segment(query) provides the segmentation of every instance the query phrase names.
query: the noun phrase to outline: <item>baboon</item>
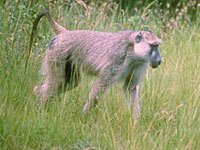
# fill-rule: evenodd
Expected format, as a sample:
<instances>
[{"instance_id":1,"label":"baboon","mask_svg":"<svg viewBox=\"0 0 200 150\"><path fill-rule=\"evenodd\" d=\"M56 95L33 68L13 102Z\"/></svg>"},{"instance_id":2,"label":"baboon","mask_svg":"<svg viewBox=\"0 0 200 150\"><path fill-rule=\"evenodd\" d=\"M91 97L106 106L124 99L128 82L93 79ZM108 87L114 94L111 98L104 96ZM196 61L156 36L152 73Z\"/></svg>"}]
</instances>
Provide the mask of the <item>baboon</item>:
<instances>
[{"instance_id":1,"label":"baboon","mask_svg":"<svg viewBox=\"0 0 200 150\"><path fill-rule=\"evenodd\" d=\"M58 91L59 87L65 87L65 89L71 89L77 86L80 80L80 72L83 71L94 75L97 77L93 83L89 93L89 97L83 108L83 112L87 112L88 110L97 99L98 95L103 92L110 86L120 81L124 81L124 90L128 93L130 105L134 104L132 109L134 118L138 118L140 114L139 101L138 97L139 91L139 85L145 73L147 67L150 66L154 68L158 67L161 63L161 58L159 50L159 45L163 42L152 31L131 31L131 30L112 33L113 32L103 32L84 30L76 30L70 31L63 27L53 20L48 11L45 11L37 17L32 30L35 33L38 23L41 17L46 16L56 34L50 42L48 46L42 63L43 79L42 83L34 87L34 90L41 102L45 102Z\"/></svg>"}]
</instances>

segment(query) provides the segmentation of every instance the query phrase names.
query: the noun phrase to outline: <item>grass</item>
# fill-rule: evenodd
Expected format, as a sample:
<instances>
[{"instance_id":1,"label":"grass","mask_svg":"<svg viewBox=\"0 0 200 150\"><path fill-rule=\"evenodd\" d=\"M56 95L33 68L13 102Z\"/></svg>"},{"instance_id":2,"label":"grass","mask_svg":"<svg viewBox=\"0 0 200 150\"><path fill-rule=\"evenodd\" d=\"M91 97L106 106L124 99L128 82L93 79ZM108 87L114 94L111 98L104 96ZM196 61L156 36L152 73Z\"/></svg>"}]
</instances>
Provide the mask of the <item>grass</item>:
<instances>
[{"instance_id":1,"label":"grass","mask_svg":"<svg viewBox=\"0 0 200 150\"><path fill-rule=\"evenodd\" d=\"M20 5L7 5L1 6L0 37L0 126L0 149L82 149L87 148L115 150L127 149L181 149L199 149L200 145L200 100L200 75L199 77L200 65L199 46L200 32L199 21L187 24L180 24L180 26L162 37L165 43L161 46L161 51L164 61L162 65L156 70L149 69L143 82L140 96L141 110L141 118L136 122L132 122L130 113L127 109L125 97L119 84L113 87L109 90L107 95L102 96L98 108L91 110L87 116L82 114L82 107L87 97L93 77L86 76L78 87L57 97L45 107L39 108L36 105L37 100L34 96L32 89L39 79L38 73L45 48L50 38L54 34L50 32L49 25L46 19L42 19L39 26L33 52L30 60L27 73L25 70L25 62L31 25L35 15L39 11L44 9L43 5L38 3L32 4L27 2L27 4L20 3ZM90 19L84 15L84 10L74 2L72 9L68 10L60 5L57 5L58 9L52 8L53 15L58 18L63 25L66 20L69 29L85 29L105 31L115 31L129 29L139 29L141 24L133 23L135 17L123 16L119 14L114 9L111 14L107 15L99 10L92 10ZM155 24L158 20L148 21L143 24L153 29L163 36L160 25Z\"/></svg>"}]
</instances>

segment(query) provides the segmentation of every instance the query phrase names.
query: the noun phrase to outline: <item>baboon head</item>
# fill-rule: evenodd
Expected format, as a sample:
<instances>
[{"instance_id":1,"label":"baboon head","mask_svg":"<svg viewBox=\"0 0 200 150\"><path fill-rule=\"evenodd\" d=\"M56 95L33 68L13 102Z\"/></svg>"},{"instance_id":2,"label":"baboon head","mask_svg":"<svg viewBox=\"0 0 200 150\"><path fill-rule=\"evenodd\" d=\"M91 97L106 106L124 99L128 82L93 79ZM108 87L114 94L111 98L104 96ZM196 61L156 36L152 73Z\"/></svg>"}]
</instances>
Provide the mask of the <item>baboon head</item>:
<instances>
[{"instance_id":1,"label":"baboon head","mask_svg":"<svg viewBox=\"0 0 200 150\"><path fill-rule=\"evenodd\" d=\"M134 53L135 57L143 62L147 62L152 68L154 68L158 67L161 63L161 58L159 50L159 46L162 42L162 40L160 39L154 34L150 31L139 31L141 32L136 32L132 33L131 38L132 39L130 39L134 46Z\"/></svg>"}]
</instances>

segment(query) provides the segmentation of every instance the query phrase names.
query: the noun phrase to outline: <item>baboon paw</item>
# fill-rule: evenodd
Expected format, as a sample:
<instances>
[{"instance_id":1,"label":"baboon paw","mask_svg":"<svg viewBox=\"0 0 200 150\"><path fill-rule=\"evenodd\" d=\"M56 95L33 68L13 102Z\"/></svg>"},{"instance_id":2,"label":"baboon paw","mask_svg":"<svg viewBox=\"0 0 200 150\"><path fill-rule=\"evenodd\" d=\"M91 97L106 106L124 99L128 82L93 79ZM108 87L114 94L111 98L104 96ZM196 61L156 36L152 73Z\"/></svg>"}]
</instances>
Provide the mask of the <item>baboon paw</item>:
<instances>
[{"instance_id":1,"label":"baboon paw","mask_svg":"<svg viewBox=\"0 0 200 150\"><path fill-rule=\"evenodd\" d=\"M33 91L35 94L36 95L40 94L39 93L39 86L35 86L33 90Z\"/></svg>"},{"instance_id":2,"label":"baboon paw","mask_svg":"<svg viewBox=\"0 0 200 150\"><path fill-rule=\"evenodd\" d=\"M138 110L134 112L134 114L133 118L135 119L139 119L140 117L140 111Z\"/></svg>"},{"instance_id":3,"label":"baboon paw","mask_svg":"<svg viewBox=\"0 0 200 150\"><path fill-rule=\"evenodd\" d=\"M92 105L88 102L84 105L83 109L83 113L89 112L88 111L91 106Z\"/></svg>"}]
</instances>

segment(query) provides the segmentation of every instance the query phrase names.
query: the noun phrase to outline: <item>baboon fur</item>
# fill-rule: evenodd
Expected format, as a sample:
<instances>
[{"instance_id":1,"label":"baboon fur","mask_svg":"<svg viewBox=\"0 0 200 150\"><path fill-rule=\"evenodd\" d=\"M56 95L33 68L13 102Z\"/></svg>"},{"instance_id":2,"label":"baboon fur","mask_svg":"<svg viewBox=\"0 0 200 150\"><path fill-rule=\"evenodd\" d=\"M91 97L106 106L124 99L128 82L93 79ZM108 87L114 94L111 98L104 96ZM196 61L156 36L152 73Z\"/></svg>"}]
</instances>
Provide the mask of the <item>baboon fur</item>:
<instances>
[{"instance_id":1,"label":"baboon fur","mask_svg":"<svg viewBox=\"0 0 200 150\"><path fill-rule=\"evenodd\" d=\"M50 23L56 34L50 42L46 51L42 64L43 80L41 84L35 86L34 90L41 103L43 103L50 99L58 90L61 86L68 90L77 86L80 80L80 71L84 71L97 77L93 83L89 94L89 98L83 108L83 112L86 112L96 100L97 96L104 91L110 86L120 81L124 81L124 90L129 93L130 105L134 102L133 111L133 117L138 118L140 114L139 101L138 97L139 91L139 84L145 73L147 66L150 65L153 69L160 65L161 61L159 50L159 46L162 42L152 31L122 31L114 33L108 32L101 32L85 30L78 30L70 31L60 25L52 19L48 11L45 11L37 17L32 32L35 32L37 24L42 16L46 16Z\"/></svg>"}]
</instances>

